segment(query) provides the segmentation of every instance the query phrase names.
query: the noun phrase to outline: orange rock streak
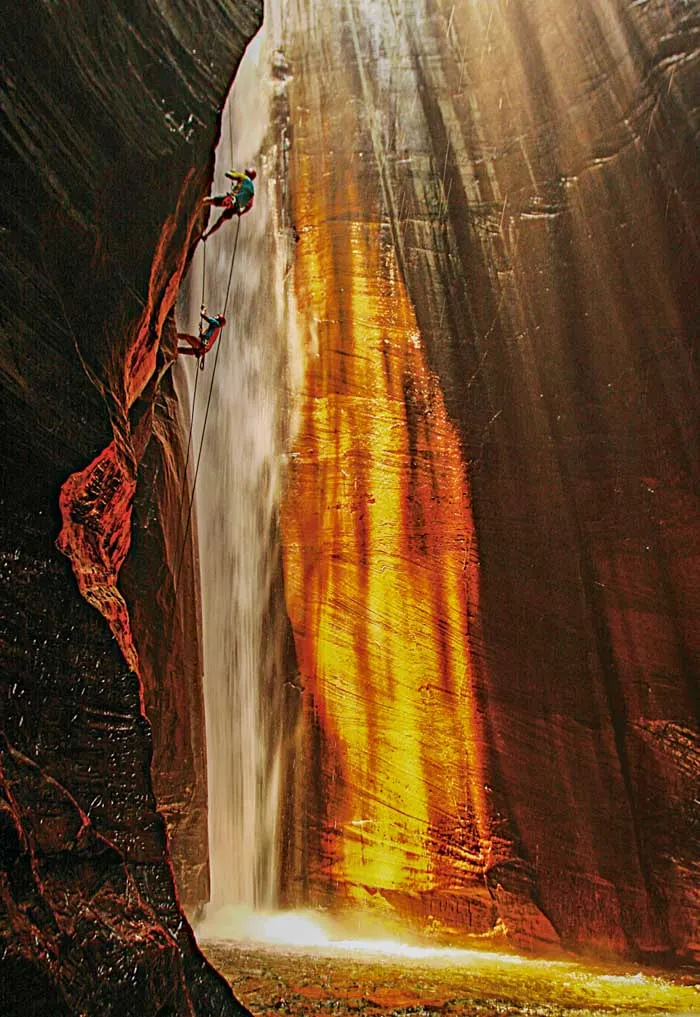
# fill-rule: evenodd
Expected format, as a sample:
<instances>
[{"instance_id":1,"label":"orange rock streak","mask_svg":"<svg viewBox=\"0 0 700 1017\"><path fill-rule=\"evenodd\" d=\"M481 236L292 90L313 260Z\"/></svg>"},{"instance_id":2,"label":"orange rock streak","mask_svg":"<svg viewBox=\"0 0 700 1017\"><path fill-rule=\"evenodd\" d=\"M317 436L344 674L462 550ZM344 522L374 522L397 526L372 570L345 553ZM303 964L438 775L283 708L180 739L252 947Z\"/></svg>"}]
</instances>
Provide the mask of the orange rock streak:
<instances>
[{"instance_id":1,"label":"orange rock streak","mask_svg":"<svg viewBox=\"0 0 700 1017\"><path fill-rule=\"evenodd\" d=\"M304 686L306 732L321 724L324 748L323 881L360 899L368 888L414 894L460 888L481 868L485 818L476 710L472 695L467 645L468 617L476 610L475 543L469 493L457 435L447 417L439 388L426 366L416 321L390 246L382 243L378 223L356 221L362 204L349 174L338 182L334 199L314 189L310 163L299 158L296 185L299 240L295 285L304 320L306 374L282 520L287 598Z\"/></svg>"}]
</instances>

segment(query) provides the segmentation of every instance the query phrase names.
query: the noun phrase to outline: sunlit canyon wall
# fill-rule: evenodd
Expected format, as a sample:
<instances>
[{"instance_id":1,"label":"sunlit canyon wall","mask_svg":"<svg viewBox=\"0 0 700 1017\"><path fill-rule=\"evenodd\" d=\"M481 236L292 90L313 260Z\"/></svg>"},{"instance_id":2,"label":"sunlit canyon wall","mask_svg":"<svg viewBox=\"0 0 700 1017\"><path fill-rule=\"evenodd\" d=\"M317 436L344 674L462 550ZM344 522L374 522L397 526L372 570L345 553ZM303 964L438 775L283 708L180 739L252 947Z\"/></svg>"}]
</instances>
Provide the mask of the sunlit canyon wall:
<instances>
[{"instance_id":1,"label":"sunlit canyon wall","mask_svg":"<svg viewBox=\"0 0 700 1017\"><path fill-rule=\"evenodd\" d=\"M180 907L207 895L206 780L195 547L177 531L183 488L179 422L167 371L175 355L173 307L211 179L220 110L246 43L261 23L261 3L101 3L78 0L68 5L32 2L3 10L0 98L0 400L2 408L2 510L0 517L0 1011L4 1015L135 1015L169 1017L246 1013L198 950ZM179 895L173 877L170 846L178 862Z\"/></svg>"},{"instance_id":2,"label":"sunlit canyon wall","mask_svg":"<svg viewBox=\"0 0 700 1017\"><path fill-rule=\"evenodd\" d=\"M361 904L385 919L414 917L424 928L504 934L524 946L564 945L603 951L683 955L697 951L698 886L696 686L699 642L698 393L692 337L697 316L696 61L697 7L683 3L421 0L403 3L339 0L321 5L301 1L289 7L290 192L296 243L295 283L306 363L283 517L285 579L304 693L283 859L288 900Z\"/></svg>"}]
</instances>

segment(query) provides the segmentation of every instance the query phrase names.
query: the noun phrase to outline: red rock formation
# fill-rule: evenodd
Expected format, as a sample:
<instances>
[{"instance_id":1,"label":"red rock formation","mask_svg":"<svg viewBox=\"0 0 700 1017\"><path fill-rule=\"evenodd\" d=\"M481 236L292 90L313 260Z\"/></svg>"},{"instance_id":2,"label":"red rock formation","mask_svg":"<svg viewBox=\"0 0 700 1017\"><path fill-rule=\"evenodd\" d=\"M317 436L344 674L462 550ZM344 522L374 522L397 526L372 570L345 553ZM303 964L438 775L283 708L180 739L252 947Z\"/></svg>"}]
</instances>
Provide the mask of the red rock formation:
<instances>
[{"instance_id":1,"label":"red rock formation","mask_svg":"<svg viewBox=\"0 0 700 1017\"><path fill-rule=\"evenodd\" d=\"M64 523L56 544L72 561L80 592L107 620L130 668L138 673L138 657L133 642L127 607L117 585L117 578L129 548L131 536L131 508L136 485L135 470L124 463L117 451L116 442L112 442L84 471L71 475L62 488L59 503Z\"/></svg>"},{"instance_id":2,"label":"red rock formation","mask_svg":"<svg viewBox=\"0 0 700 1017\"><path fill-rule=\"evenodd\" d=\"M149 426L131 429L130 410L154 377L163 326L173 307L184 273L195 227L200 218L198 206L202 183L190 172L185 180L176 212L167 218L160 233L152 263L145 309L138 321L127 327L121 341L124 351L124 362L114 357L105 387L110 390L114 439L84 470L72 475L63 485L59 501L63 524L57 543L60 550L71 560L81 594L106 617L130 668L139 673L138 655L133 642L127 607L117 585L117 579L130 545L132 503L136 488L137 466L151 435Z\"/></svg>"}]
</instances>

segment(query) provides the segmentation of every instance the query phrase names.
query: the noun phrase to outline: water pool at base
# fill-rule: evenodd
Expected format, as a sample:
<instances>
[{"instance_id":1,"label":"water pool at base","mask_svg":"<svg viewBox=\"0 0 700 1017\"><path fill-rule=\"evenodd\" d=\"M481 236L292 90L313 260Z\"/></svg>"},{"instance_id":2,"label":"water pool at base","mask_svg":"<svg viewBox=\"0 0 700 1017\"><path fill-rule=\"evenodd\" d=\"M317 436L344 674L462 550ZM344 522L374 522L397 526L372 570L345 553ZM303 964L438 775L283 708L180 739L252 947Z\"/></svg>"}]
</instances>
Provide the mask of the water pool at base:
<instances>
[{"instance_id":1,"label":"water pool at base","mask_svg":"<svg viewBox=\"0 0 700 1017\"><path fill-rule=\"evenodd\" d=\"M359 943L308 948L211 940L201 944L206 955L230 983L236 995L256 1017L271 1017L282 1014L292 1017L423 1017L442 1015L453 1017L598 1017L611 1014L655 1017L700 1015L700 992L695 984L675 984L670 977L633 967L621 968L588 967L570 960L537 960L512 955L449 950L424 951L408 948L392 953L388 943L380 953Z\"/></svg>"}]
</instances>

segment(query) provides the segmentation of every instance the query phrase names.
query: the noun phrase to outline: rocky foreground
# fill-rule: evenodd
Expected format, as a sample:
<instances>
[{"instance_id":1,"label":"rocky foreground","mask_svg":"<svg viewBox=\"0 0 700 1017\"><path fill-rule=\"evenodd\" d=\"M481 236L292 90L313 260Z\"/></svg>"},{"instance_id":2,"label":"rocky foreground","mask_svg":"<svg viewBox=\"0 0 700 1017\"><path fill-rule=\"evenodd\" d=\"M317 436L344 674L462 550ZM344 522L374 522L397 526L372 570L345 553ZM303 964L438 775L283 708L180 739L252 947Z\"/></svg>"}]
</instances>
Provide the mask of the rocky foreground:
<instances>
[{"instance_id":1,"label":"rocky foreground","mask_svg":"<svg viewBox=\"0 0 700 1017\"><path fill-rule=\"evenodd\" d=\"M291 1017L348 1017L355 1014L365 1017L518 1017L526 1014L541 1017L599 1017L612 1013L634 1017L666 1017L696 1013L699 996L698 986L671 983L657 974L631 969L591 969L566 961L530 961L511 955L464 953L459 963L448 957L381 956L355 951L350 953L329 948L313 953L287 948L239 946L218 942L204 944L205 952L230 981L236 993L257 1017L285 1014Z\"/></svg>"}]
</instances>

